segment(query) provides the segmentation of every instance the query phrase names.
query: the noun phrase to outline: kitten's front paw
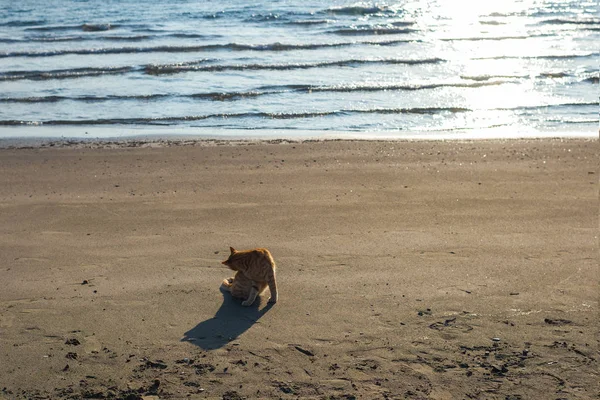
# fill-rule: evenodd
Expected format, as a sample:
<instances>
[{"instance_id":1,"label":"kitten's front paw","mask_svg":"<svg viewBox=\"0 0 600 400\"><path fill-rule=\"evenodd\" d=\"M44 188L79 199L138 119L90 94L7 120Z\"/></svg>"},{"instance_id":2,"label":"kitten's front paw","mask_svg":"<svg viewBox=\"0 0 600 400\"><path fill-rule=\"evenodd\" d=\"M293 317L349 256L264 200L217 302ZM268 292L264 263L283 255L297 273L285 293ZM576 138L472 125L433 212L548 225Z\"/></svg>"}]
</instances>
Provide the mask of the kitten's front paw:
<instances>
[{"instance_id":1,"label":"kitten's front paw","mask_svg":"<svg viewBox=\"0 0 600 400\"><path fill-rule=\"evenodd\" d=\"M268 303L273 304L275 304L277 301L277 297L271 297L268 301Z\"/></svg>"}]
</instances>

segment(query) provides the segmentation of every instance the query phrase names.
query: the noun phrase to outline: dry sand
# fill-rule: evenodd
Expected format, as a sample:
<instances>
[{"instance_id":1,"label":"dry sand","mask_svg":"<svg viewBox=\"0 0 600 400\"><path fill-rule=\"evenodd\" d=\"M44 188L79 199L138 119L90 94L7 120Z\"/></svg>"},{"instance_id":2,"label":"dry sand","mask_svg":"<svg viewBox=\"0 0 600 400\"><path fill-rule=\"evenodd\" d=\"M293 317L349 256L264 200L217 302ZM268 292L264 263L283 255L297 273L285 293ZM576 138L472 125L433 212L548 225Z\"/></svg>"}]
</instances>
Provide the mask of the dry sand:
<instances>
[{"instance_id":1,"label":"dry sand","mask_svg":"<svg viewBox=\"0 0 600 400\"><path fill-rule=\"evenodd\" d=\"M0 398L259 398L562 399L600 398L598 364L598 142L579 140L518 140L467 142L354 142L350 141L254 143L200 142L177 146L166 143L127 148L74 146L0 151ZM218 289L222 279L232 275L219 262L227 257L229 245L242 249L268 247L278 263L279 303L266 306L267 292L254 307L245 308Z\"/></svg>"}]
</instances>

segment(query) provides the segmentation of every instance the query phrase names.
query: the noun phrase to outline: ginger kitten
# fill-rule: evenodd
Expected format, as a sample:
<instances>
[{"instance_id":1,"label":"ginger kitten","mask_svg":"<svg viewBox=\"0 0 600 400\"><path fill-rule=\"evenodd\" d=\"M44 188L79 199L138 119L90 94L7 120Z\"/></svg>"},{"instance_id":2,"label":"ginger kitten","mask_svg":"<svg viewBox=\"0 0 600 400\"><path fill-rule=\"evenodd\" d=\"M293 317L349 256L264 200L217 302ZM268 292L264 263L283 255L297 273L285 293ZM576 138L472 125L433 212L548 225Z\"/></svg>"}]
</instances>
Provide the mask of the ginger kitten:
<instances>
[{"instance_id":1,"label":"ginger kitten","mask_svg":"<svg viewBox=\"0 0 600 400\"><path fill-rule=\"evenodd\" d=\"M271 293L271 297L268 303L276 303L278 298L277 292L276 275L276 265L270 252L266 249L261 248L250 250L238 251L231 247L230 248L231 253L228 259L221 263L236 271L235 277L225 279L222 284L223 289L231 291L233 297L238 297L244 299L242 306L250 306L255 301L256 297L264 291L268 285Z\"/></svg>"}]
</instances>

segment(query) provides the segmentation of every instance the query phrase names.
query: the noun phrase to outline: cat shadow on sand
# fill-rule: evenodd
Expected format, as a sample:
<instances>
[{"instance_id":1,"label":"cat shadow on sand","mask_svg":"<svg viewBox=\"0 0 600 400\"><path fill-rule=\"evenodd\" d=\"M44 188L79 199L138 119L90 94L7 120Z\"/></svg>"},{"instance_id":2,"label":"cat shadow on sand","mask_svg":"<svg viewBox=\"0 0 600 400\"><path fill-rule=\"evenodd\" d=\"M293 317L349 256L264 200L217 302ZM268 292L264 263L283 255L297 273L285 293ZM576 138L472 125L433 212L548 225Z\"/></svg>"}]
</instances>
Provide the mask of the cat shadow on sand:
<instances>
[{"instance_id":1,"label":"cat shadow on sand","mask_svg":"<svg viewBox=\"0 0 600 400\"><path fill-rule=\"evenodd\" d=\"M218 349L233 341L250 328L265 314L272 308L273 304L268 303L261 309L261 305L265 303L266 299L259 298L250 306L245 307L241 305L241 301L232 297L230 293L221 288L220 290L223 296L223 303L215 315L211 318L201 322L193 328L185 333L181 341L186 341L194 344L205 350L211 350Z\"/></svg>"}]
</instances>

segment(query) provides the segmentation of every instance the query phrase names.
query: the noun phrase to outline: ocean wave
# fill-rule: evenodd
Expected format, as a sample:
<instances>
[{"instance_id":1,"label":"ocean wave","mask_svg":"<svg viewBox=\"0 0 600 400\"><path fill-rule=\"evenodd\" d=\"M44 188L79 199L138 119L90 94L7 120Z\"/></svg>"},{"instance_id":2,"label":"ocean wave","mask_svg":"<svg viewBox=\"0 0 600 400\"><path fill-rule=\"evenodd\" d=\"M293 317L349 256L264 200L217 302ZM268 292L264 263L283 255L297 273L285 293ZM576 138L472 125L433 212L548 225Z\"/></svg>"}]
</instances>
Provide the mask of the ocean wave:
<instances>
[{"instance_id":1,"label":"ocean wave","mask_svg":"<svg viewBox=\"0 0 600 400\"><path fill-rule=\"evenodd\" d=\"M227 101L238 100L268 95L277 94L283 93L283 91L248 91L244 92L225 92L197 93L183 96L195 99L204 99L214 101Z\"/></svg>"},{"instance_id":2,"label":"ocean wave","mask_svg":"<svg viewBox=\"0 0 600 400\"><path fill-rule=\"evenodd\" d=\"M152 75L170 74L195 71L200 72L240 71L247 70L291 70L350 66L370 64L404 64L408 65L425 64L434 64L446 61L438 58L432 58L430 59L351 59L334 61L310 63L261 64L232 64L228 65L224 64L204 65L175 64L161 65L147 65L144 69L147 74Z\"/></svg>"},{"instance_id":3,"label":"ocean wave","mask_svg":"<svg viewBox=\"0 0 600 400\"><path fill-rule=\"evenodd\" d=\"M394 39L390 40L370 40L350 42L316 43L283 43L277 42L261 44L226 43L222 44L184 45L167 45L143 47L114 47L70 49L39 51L20 51L0 53L0 58L23 57L51 57L69 55L98 55L121 54L150 53L175 53L221 51L257 51L274 52L346 47L361 45L387 46L413 42L420 42L420 40ZM104 40L126 41L131 40L143 40L150 37L144 35L126 36L117 36L107 35L100 37L84 37L80 36L58 37L41 37L32 41L51 41ZM194 38L207 38L207 36L199 34L171 33L159 37ZM31 41L28 39L3 39L9 41Z\"/></svg>"},{"instance_id":4,"label":"ocean wave","mask_svg":"<svg viewBox=\"0 0 600 400\"><path fill-rule=\"evenodd\" d=\"M166 46L144 47L131 47L109 48L75 49L55 50L35 52L11 52L0 54L0 58L17 57L48 57L68 55L86 55L109 54L123 54L140 53L163 52L171 53L184 52L197 52L204 51L211 48L215 48L221 45L178 46L174 46L164 45Z\"/></svg>"},{"instance_id":5,"label":"ocean wave","mask_svg":"<svg viewBox=\"0 0 600 400\"><path fill-rule=\"evenodd\" d=\"M483 25L492 25L497 26L502 25L506 25L506 22L504 22L493 20L480 20L479 23Z\"/></svg>"},{"instance_id":6,"label":"ocean wave","mask_svg":"<svg viewBox=\"0 0 600 400\"><path fill-rule=\"evenodd\" d=\"M592 76L585 78L581 81L584 82L595 84L598 84L600 81L600 77L598 76Z\"/></svg>"},{"instance_id":7,"label":"ocean wave","mask_svg":"<svg viewBox=\"0 0 600 400\"><path fill-rule=\"evenodd\" d=\"M50 103L62 101L72 99L64 96L34 96L32 97L18 97L14 98L8 97L4 98L0 98L0 103Z\"/></svg>"},{"instance_id":8,"label":"ocean wave","mask_svg":"<svg viewBox=\"0 0 600 400\"><path fill-rule=\"evenodd\" d=\"M8 52L0 55L0 58L19 57L48 57L68 55L86 55L109 54L157 53L161 52L170 53L201 52L219 50L242 51L279 51L308 50L324 48L351 46L358 44L365 44L380 45L401 43L399 41L381 43L375 42L343 43L330 43L296 44L275 43L263 44L241 44L237 43L178 46L171 45L147 47L129 47L107 48L69 49L60 50L38 51Z\"/></svg>"},{"instance_id":9,"label":"ocean wave","mask_svg":"<svg viewBox=\"0 0 600 400\"><path fill-rule=\"evenodd\" d=\"M521 58L530 59L528 58L537 59L541 59L556 60L574 58L594 58L599 57L600 53L580 53L578 54L553 55L528 56L520 57L517 58Z\"/></svg>"},{"instance_id":10,"label":"ocean wave","mask_svg":"<svg viewBox=\"0 0 600 400\"><path fill-rule=\"evenodd\" d=\"M245 51L243 50L260 51L272 51L277 52L282 51L305 50L310 50L326 48L352 46L354 43L331 43L297 44L288 44L276 42L277 43L261 44L241 44L231 43L225 46L232 50Z\"/></svg>"},{"instance_id":11,"label":"ocean wave","mask_svg":"<svg viewBox=\"0 0 600 400\"><path fill-rule=\"evenodd\" d=\"M529 35L509 36L490 36L468 37L446 38L439 39L442 41L490 41L513 40L520 40L529 39L533 37L542 36L551 36L544 33L544 35L535 35L527 36Z\"/></svg>"},{"instance_id":12,"label":"ocean wave","mask_svg":"<svg viewBox=\"0 0 600 400\"><path fill-rule=\"evenodd\" d=\"M29 40L22 38L0 38L0 43L16 43L29 42Z\"/></svg>"},{"instance_id":13,"label":"ocean wave","mask_svg":"<svg viewBox=\"0 0 600 400\"><path fill-rule=\"evenodd\" d=\"M477 81L481 82L483 81L487 81L491 79L520 79L527 78L530 76L528 75L481 75L473 76L461 75L460 77L461 79Z\"/></svg>"},{"instance_id":14,"label":"ocean wave","mask_svg":"<svg viewBox=\"0 0 600 400\"><path fill-rule=\"evenodd\" d=\"M545 107L596 107L600 106L600 103L596 101L597 102L578 102L568 103L552 104Z\"/></svg>"},{"instance_id":15,"label":"ocean wave","mask_svg":"<svg viewBox=\"0 0 600 400\"><path fill-rule=\"evenodd\" d=\"M0 120L0 125L170 125L180 123L212 119L245 119L249 118L270 119L302 119L333 116L345 116L353 114L418 114L423 115L452 114L472 112L471 108L457 107L417 107L413 108L382 108L360 109L344 109L329 111L320 111L291 113L255 112L231 113L164 117L142 118L114 118L79 120L58 120L36 121L14 120ZM568 103L528 106L521 106L505 108L495 108L490 111L506 110L515 111L523 111L572 107L599 107L599 102L582 103Z\"/></svg>"},{"instance_id":16,"label":"ocean wave","mask_svg":"<svg viewBox=\"0 0 600 400\"><path fill-rule=\"evenodd\" d=\"M546 55L533 55L529 56L525 55L521 56L502 56L482 57L472 58L472 60L492 60L515 59L538 59L557 60L575 58L584 58L599 57L600 53L579 53L577 54L568 54Z\"/></svg>"},{"instance_id":17,"label":"ocean wave","mask_svg":"<svg viewBox=\"0 0 600 400\"><path fill-rule=\"evenodd\" d=\"M161 94L139 95L117 95L95 96L56 96L10 97L0 98L0 103L48 103L64 101L98 102L117 101L145 101L160 100L166 98L185 98L216 101L233 101L278 94L291 93L344 92L346 93L361 92L408 91L428 90L447 87L452 88L475 88L500 85L511 81L491 81L489 82L451 82L423 84L387 85L350 85L328 86L300 85L287 85L265 86L249 91L219 92L194 93L190 94Z\"/></svg>"},{"instance_id":18,"label":"ocean wave","mask_svg":"<svg viewBox=\"0 0 600 400\"><path fill-rule=\"evenodd\" d=\"M107 31L113 29L118 28L118 25L113 25L109 23L103 24L86 24L88 23L81 25L81 29L85 32L92 32Z\"/></svg>"},{"instance_id":19,"label":"ocean wave","mask_svg":"<svg viewBox=\"0 0 600 400\"><path fill-rule=\"evenodd\" d=\"M134 68L132 67L116 67L94 68L80 68L59 70L39 71L11 71L0 73L0 81L29 80L44 80L63 79L87 77L93 76L123 74L131 72Z\"/></svg>"},{"instance_id":20,"label":"ocean wave","mask_svg":"<svg viewBox=\"0 0 600 400\"><path fill-rule=\"evenodd\" d=\"M364 6L356 5L354 6L350 6L332 7L327 9L323 11L323 13L335 15L350 16L368 16L387 15L394 14L397 12L389 7L383 6Z\"/></svg>"},{"instance_id":21,"label":"ocean wave","mask_svg":"<svg viewBox=\"0 0 600 400\"><path fill-rule=\"evenodd\" d=\"M368 27L363 28L359 27L356 28L345 28L337 29L329 31L329 33L346 36L376 35L386 35L403 34L407 34L417 32L420 30L408 28L397 28L375 27Z\"/></svg>"},{"instance_id":22,"label":"ocean wave","mask_svg":"<svg viewBox=\"0 0 600 400\"><path fill-rule=\"evenodd\" d=\"M598 124L599 120L598 119L584 118L554 118L546 120L549 122L555 122L563 124Z\"/></svg>"},{"instance_id":23,"label":"ocean wave","mask_svg":"<svg viewBox=\"0 0 600 400\"><path fill-rule=\"evenodd\" d=\"M468 108L458 107L425 107L421 108L417 107L418 108L396 108L388 109L384 108L376 109L354 110L345 110L344 113L376 114L449 114L469 112L473 110Z\"/></svg>"},{"instance_id":24,"label":"ocean wave","mask_svg":"<svg viewBox=\"0 0 600 400\"><path fill-rule=\"evenodd\" d=\"M264 22L279 21L283 19L282 15L275 13L259 14L261 13L257 14L253 14L248 17L244 18L244 22L260 23Z\"/></svg>"},{"instance_id":25,"label":"ocean wave","mask_svg":"<svg viewBox=\"0 0 600 400\"><path fill-rule=\"evenodd\" d=\"M488 13L487 17L510 17L518 15L518 13L507 13L493 12L489 14Z\"/></svg>"},{"instance_id":26,"label":"ocean wave","mask_svg":"<svg viewBox=\"0 0 600 400\"><path fill-rule=\"evenodd\" d=\"M464 79L478 81L487 81L491 79L525 79L532 78L534 75L490 75L470 76L462 75L461 78ZM557 72L544 72L540 73L535 77L539 78L556 79L571 77L573 76L571 73L562 71Z\"/></svg>"},{"instance_id":27,"label":"ocean wave","mask_svg":"<svg viewBox=\"0 0 600 400\"><path fill-rule=\"evenodd\" d=\"M325 19L321 19L317 20L296 20L288 21L287 23L291 25L307 26L320 25L328 24L329 23L334 22L333 20Z\"/></svg>"},{"instance_id":28,"label":"ocean wave","mask_svg":"<svg viewBox=\"0 0 600 400\"><path fill-rule=\"evenodd\" d=\"M375 64L387 65L394 64L414 65L423 64L434 64L446 61L438 58L432 59L351 59L325 62L307 63L263 64L209 64L216 61L212 59L204 59L183 63L157 65L110 67L90 67L55 70L47 70L9 71L0 73L0 81L70 79L106 75L118 75L141 71L149 75L161 75L188 72L211 72L257 70L280 70L278 71L351 66Z\"/></svg>"},{"instance_id":29,"label":"ocean wave","mask_svg":"<svg viewBox=\"0 0 600 400\"><path fill-rule=\"evenodd\" d=\"M61 25L39 26L35 26L24 29L30 31L55 32L67 31L72 30L77 30L85 32L94 32L107 31L119 28L121 26L116 24L106 23L86 23L79 25Z\"/></svg>"},{"instance_id":30,"label":"ocean wave","mask_svg":"<svg viewBox=\"0 0 600 400\"><path fill-rule=\"evenodd\" d=\"M428 90L447 87L453 88L475 88L500 85L510 82L508 81L491 81L487 82L443 82L435 83L413 84L407 84L399 85L395 84L387 85L351 85L329 86L324 86L308 87L302 90L313 92L368 92L391 91L411 91Z\"/></svg>"},{"instance_id":31,"label":"ocean wave","mask_svg":"<svg viewBox=\"0 0 600 400\"><path fill-rule=\"evenodd\" d=\"M172 97L172 95L166 94L151 94L149 95L117 95L95 96L90 95L76 96L58 96L54 95L50 96L15 97L0 98L0 103L51 103L65 101L98 102L131 100L140 101L156 100L168 97Z\"/></svg>"},{"instance_id":32,"label":"ocean wave","mask_svg":"<svg viewBox=\"0 0 600 400\"><path fill-rule=\"evenodd\" d=\"M42 25L46 23L46 21L44 20L10 20L12 21L8 21L0 23L0 26L9 27L18 27L37 26Z\"/></svg>"},{"instance_id":33,"label":"ocean wave","mask_svg":"<svg viewBox=\"0 0 600 400\"><path fill-rule=\"evenodd\" d=\"M102 42L139 42L156 38L169 38L192 39L205 39L210 38L205 35L198 34L178 33L167 33L160 35L137 34L131 35L105 35L83 36L76 35L62 36L44 36L21 38L0 38L0 43L37 43L81 42L91 41ZM57 52L20 53L13 53L8 56L54 56L72 54L88 54L87 50L65 50L64 52L56 51ZM102 53L102 50L94 49L95 54ZM111 54L110 50L106 52L106 54ZM126 50L123 52L135 52ZM214 36L209 37L214 39ZM115 51L113 54L119 52Z\"/></svg>"},{"instance_id":34,"label":"ocean wave","mask_svg":"<svg viewBox=\"0 0 600 400\"><path fill-rule=\"evenodd\" d=\"M0 103L51 103L65 101L96 102L119 101L154 101L166 98L185 98L216 101L232 101L261 96L290 92L290 90L280 90L278 91L263 91L219 92L196 93L190 94L160 94L138 95L117 95L95 96L88 95L80 96L55 96L11 97L0 98Z\"/></svg>"},{"instance_id":35,"label":"ocean wave","mask_svg":"<svg viewBox=\"0 0 600 400\"><path fill-rule=\"evenodd\" d=\"M209 35L193 33L183 33L179 32L181 33L168 33L161 35L158 36L162 38L165 37L170 37L188 39L203 39L220 37L217 35Z\"/></svg>"},{"instance_id":36,"label":"ocean wave","mask_svg":"<svg viewBox=\"0 0 600 400\"><path fill-rule=\"evenodd\" d=\"M18 120L0 120L0 126L10 126L29 125L33 125L38 126L36 125L41 125L44 123L34 121Z\"/></svg>"},{"instance_id":37,"label":"ocean wave","mask_svg":"<svg viewBox=\"0 0 600 400\"><path fill-rule=\"evenodd\" d=\"M255 112L214 114L173 117L139 118L115 118L80 120L58 120L36 121L12 120L0 120L0 125L98 125L169 125L179 123L212 119L244 119L248 118L271 119L302 119L332 116L342 116L350 114L449 114L473 111L469 109L457 107L427 107L423 108L401 108L347 109L331 111L324 111L289 113Z\"/></svg>"},{"instance_id":38,"label":"ocean wave","mask_svg":"<svg viewBox=\"0 0 600 400\"><path fill-rule=\"evenodd\" d=\"M149 35L127 35L123 36L115 35L105 35L107 36L95 37L87 37L84 39L90 39L100 41L128 41L126 42L133 41L142 41L147 40L153 37ZM84 38L79 38L82 39Z\"/></svg>"},{"instance_id":39,"label":"ocean wave","mask_svg":"<svg viewBox=\"0 0 600 400\"><path fill-rule=\"evenodd\" d=\"M81 30L81 25L41 25L39 26L33 26L25 29L25 31L48 32L58 32L72 30Z\"/></svg>"},{"instance_id":40,"label":"ocean wave","mask_svg":"<svg viewBox=\"0 0 600 400\"><path fill-rule=\"evenodd\" d=\"M210 20L219 19L227 17L227 13L224 11L219 11L219 12L207 14L202 15L200 18Z\"/></svg>"},{"instance_id":41,"label":"ocean wave","mask_svg":"<svg viewBox=\"0 0 600 400\"><path fill-rule=\"evenodd\" d=\"M572 75L566 72L543 72L538 75L538 77L545 78L549 78L554 79L563 78L571 76Z\"/></svg>"},{"instance_id":42,"label":"ocean wave","mask_svg":"<svg viewBox=\"0 0 600 400\"><path fill-rule=\"evenodd\" d=\"M336 116L345 116L353 114L412 114L425 115L454 114L472 112L471 108L457 107L417 107L413 108L382 108L360 109L344 109L329 111L298 112L294 113L283 112L279 113L269 112L254 112L213 114L146 118L113 118L78 120L54 120L38 121L16 120L0 120L0 126L35 125L52 125L57 126L66 125L172 125L181 123L213 119L246 119L250 118L257 119L303 119ZM492 109L497 110L524 111L570 107L599 107L599 102L593 103L568 103ZM587 120L583 122L597 122L597 120Z\"/></svg>"},{"instance_id":43,"label":"ocean wave","mask_svg":"<svg viewBox=\"0 0 600 400\"><path fill-rule=\"evenodd\" d=\"M548 104L543 105L521 106L513 107L497 108L493 110L507 110L516 111L520 110L524 111L535 110L539 110L558 109L570 107L596 107L600 106L600 102L570 102L566 103Z\"/></svg>"},{"instance_id":44,"label":"ocean wave","mask_svg":"<svg viewBox=\"0 0 600 400\"><path fill-rule=\"evenodd\" d=\"M550 19L546 19L538 22L543 25L545 24L556 25L565 25L563 24L570 25L600 25L600 19L596 18L586 18L582 19L572 18L554 18Z\"/></svg>"}]
</instances>

